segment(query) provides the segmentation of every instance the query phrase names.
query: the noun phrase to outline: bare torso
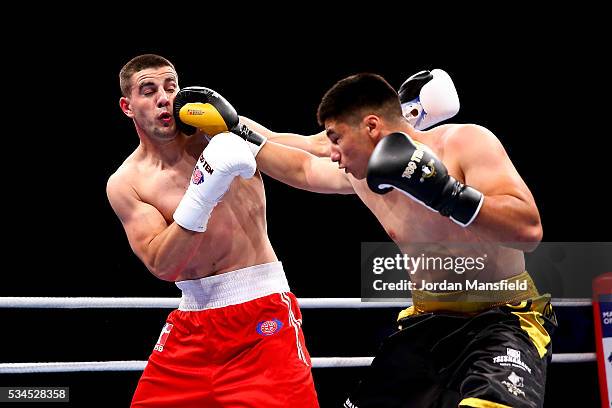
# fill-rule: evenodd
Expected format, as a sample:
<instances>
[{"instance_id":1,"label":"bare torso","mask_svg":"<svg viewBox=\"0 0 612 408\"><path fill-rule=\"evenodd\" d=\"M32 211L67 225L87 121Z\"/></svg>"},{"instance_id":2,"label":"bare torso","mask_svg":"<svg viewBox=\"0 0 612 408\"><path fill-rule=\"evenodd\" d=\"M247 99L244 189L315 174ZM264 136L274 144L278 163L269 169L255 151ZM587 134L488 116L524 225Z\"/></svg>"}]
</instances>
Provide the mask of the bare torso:
<instances>
[{"instance_id":1,"label":"bare torso","mask_svg":"<svg viewBox=\"0 0 612 408\"><path fill-rule=\"evenodd\" d=\"M232 183L229 190L213 211L202 241L196 253L175 280L195 279L227 272L254 265L277 261L276 256L267 235L265 195L261 174L257 171L255 176L248 180L236 177ZM122 181L129 184L137 194L140 200L155 207L163 216L169 226L173 221L173 214L187 188L196 160L204 145L191 147L178 161L168 165L153 157L145 155L138 149L128 157L117 172L121 177Z\"/></svg>"},{"instance_id":2,"label":"bare torso","mask_svg":"<svg viewBox=\"0 0 612 408\"><path fill-rule=\"evenodd\" d=\"M483 272L477 271L466 271L463 275L438 271L418 271L411 280L439 281L444 280L461 282L467 279L477 279L487 283L517 275L525 270L524 256L522 251L483 241L468 228L461 227L448 218L440 215L396 190L383 195L374 194L368 187L366 180L359 180L349 175L351 182L356 193L377 218L389 236L405 254L415 256L415 247L419 255L425 251L425 256L465 256L476 257L486 255L486 267ZM457 129L457 125L444 125L423 133L422 143L428 146L447 167L449 174L461 182L466 182L455 156L445 149L445 140ZM446 245L454 242L457 245Z\"/></svg>"}]
</instances>

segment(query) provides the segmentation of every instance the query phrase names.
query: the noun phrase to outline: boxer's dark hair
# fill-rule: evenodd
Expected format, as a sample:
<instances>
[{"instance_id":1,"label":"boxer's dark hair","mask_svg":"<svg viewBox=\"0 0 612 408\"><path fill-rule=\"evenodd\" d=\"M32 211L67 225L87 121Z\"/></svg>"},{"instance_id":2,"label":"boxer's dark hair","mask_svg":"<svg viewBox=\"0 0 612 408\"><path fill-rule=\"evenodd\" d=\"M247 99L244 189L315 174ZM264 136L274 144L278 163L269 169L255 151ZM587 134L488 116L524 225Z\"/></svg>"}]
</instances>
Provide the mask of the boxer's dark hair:
<instances>
[{"instance_id":1,"label":"boxer's dark hair","mask_svg":"<svg viewBox=\"0 0 612 408\"><path fill-rule=\"evenodd\" d=\"M387 119L399 119L402 115L401 107L398 94L382 76L371 73L360 73L340 80L327 91L320 102L317 112L317 119L320 125L324 125L325 121L329 119L340 120L349 123L353 123L368 114L375 114Z\"/></svg>"}]
</instances>

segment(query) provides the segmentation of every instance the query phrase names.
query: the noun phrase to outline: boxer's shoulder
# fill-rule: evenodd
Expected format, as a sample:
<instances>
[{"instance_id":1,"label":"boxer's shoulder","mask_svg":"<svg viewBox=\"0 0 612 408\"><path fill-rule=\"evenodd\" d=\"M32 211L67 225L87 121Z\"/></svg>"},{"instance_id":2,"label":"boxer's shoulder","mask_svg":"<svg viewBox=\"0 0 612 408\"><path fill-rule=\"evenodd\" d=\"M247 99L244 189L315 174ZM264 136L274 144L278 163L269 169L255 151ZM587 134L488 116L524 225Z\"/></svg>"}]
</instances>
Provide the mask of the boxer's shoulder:
<instances>
[{"instance_id":1,"label":"boxer's shoulder","mask_svg":"<svg viewBox=\"0 0 612 408\"><path fill-rule=\"evenodd\" d=\"M142 189L140 188L142 181L146 179L144 175L145 171L143 169L144 164L134 152L123 161L118 167L109 177L107 181L107 194L110 200L119 198L120 197L138 197L138 191Z\"/></svg>"},{"instance_id":2,"label":"boxer's shoulder","mask_svg":"<svg viewBox=\"0 0 612 408\"><path fill-rule=\"evenodd\" d=\"M128 158L108 177L108 184L110 185L117 186L129 183L135 178L136 178L139 172L137 163L132 159Z\"/></svg>"},{"instance_id":3,"label":"boxer's shoulder","mask_svg":"<svg viewBox=\"0 0 612 408\"><path fill-rule=\"evenodd\" d=\"M491 143L496 144L501 143L493 133L483 126L468 123L466 124L444 124L422 133L421 141L437 152L451 153L459 153L466 150L473 150L483 146L490 146Z\"/></svg>"},{"instance_id":4,"label":"boxer's shoulder","mask_svg":"<svg viewBox=\"0 0 612 408\"><path fill-rule=\"evenodd\" d=\"M113 208L118 203L123 202L130 197L138 196L133 186L133 169L124 163L112 174L111 174L107 181L106 190L107 196Z\"/></svg>"}]
</instances>

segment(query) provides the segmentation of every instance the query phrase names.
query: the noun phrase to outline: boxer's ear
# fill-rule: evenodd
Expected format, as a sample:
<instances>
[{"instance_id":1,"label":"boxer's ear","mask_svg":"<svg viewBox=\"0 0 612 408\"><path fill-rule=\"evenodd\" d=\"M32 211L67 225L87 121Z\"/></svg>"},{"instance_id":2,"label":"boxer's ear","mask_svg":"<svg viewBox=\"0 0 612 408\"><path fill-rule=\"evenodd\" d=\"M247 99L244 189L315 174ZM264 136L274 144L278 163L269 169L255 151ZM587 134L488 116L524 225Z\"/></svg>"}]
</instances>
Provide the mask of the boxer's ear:
<instances>
[{"instance_id":1,"label":"boxer's ear","mask_svg":"<svg viewBox=\"0 0 612 408\"><path fill-rule=\"evenodd\" d=\"M369 138L376 141L380 138L381 130L382 126L382 122L380 117L376 115L367 115L363 120L364 127L366 128L366 131Z\"/></svg>"},{"instance_id":2,"label":"boxer's ear","mask_svg":"<svg viewBox=\"0 0 612 408\"><path fill-rule=\"evenodd\" d=\"M121 109L124 113L124 114L130 118L131 118L135 117L131 109L130 102L129 98L125 97L121 97L119 101L119 104Z\"/></svg>"}]
</instances>

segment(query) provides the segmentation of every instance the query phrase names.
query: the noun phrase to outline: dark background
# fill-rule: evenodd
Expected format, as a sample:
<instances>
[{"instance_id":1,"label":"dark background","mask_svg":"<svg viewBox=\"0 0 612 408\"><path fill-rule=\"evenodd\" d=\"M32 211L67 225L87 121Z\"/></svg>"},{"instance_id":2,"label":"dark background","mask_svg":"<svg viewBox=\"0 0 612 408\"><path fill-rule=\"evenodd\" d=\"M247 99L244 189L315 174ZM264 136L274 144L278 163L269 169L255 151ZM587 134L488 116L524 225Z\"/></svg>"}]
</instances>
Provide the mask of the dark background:
<instances>
[{"instance_id":1,"label":"dark background","mask_svg":"<svg viewBox=\"0 0 612 408\"><path fill-rule=\"evenodd\" d=\"M484 125L498 136L538 202L546 241L610 241L606 171L609 131L603 126L605 105L597 102L609 85L600 34L596 26L577 32L562 24L539 30L527 17L502 34L493 34L490 27L471 25L440 35L438 26L427 31L393 30L376 20L354 20L342 25L322 17L307 31L285 20L271 27L257 24L206 31L179 39L166 28L173 20L144 14L134 21L117 21L115 33L88 31L84 20L73 30L39 30L36 45L12 50L15 73L8 76L9 88L17 88L7 112L15 112L19 126L10 132L11 166L5 172L5 188L10 194L4 218L10 226L0 296L35 296L176 297L179 293L174 285L154 278L131 252L121 226L106 201L105 181L139 142L132 123L119 109L118 71L134 55L152 52L168 57L178 69L180 86L203 85L219 91L243 114L272 129L307 134L319 132L314 113L322 94L339 79L364 70L383 75L395 88L418 70L443 68L452 76L461 98L461 111L452 121ZM356 197L318 195L292 189L266 177L269 236L297 297L359 297L359 243L388 240L382 228ZM146 359L158 335L167 310L91 311L32 311L0 309L6 333L0 341L3 362ZM394 311L376 312L346 311L348 317L338 317L335 312L305 311L305 330L312 356L373 355L378 341L392 328ZM112 406L126 406L140 373L26 375L0 375L0 385L33 384L69 385L76 402L102 391ZM591 398L583 406L597 406L595 364L553 367L549 380L562 389L566 377L571 376L572 391ZM314 370L323 406L336 406L361 373L357 369L337 371ZM575 352L592 351L592 325L586 324L578 335ZM225 37L229 29L245 33L241 38ZM345 340L335 346L332 338Z\"/></svg>"}]
</instances>

